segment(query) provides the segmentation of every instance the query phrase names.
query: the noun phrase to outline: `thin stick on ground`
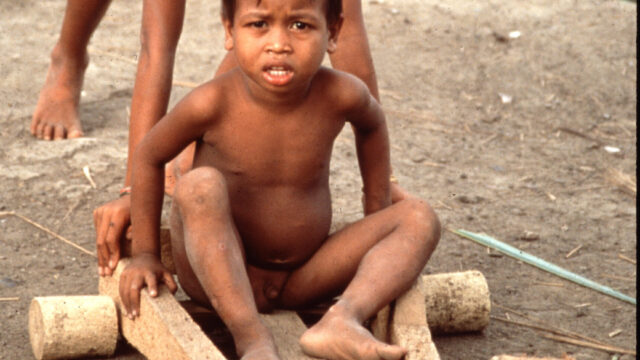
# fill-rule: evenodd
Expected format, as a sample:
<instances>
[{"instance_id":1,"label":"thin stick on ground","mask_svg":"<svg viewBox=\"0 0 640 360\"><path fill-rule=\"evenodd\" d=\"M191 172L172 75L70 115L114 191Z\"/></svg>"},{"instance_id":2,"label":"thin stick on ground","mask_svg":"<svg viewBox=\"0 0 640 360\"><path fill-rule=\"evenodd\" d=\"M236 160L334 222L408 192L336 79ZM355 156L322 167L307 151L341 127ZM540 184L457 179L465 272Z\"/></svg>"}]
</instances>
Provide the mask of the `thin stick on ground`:
<instances>
[{"instance_id":1,"label":"thin stick on ground","mask_svg":"<svg viewBox=\"0 0 640 360\"><path fill-rule=\"evenodd\" d=\"M495 316L491 316L492 319L537 330L547 332L552 334L541 334L541 336L554 340L572 344L615 353L636 355L636 351L618 347L598 341L596 342L576 339L555 329L542 326L508 319Z\"/></svg>"},{"instance_id":2,"label":"thin stick on ground","mask_svg":"<svg viewBox=\"0 0 640 360\"><path fill-rule=\"evenodd\" d=\"M565 255L565 259L568 259L581 249L583 246L583 244L581 244L579 245L570 251Z\"/></svg>"},{"instance_id":3,"label":"thin stick on ground","mask_svg":"<svg viewBox=\"0 0 640 360\"><path fill-rule=\"evenodd\" d=\"M627 354L635 356L637 351L621 348L613 346L597 344L585 341L578 340L568 337L558 335L548 334L542 334L543 337L554 340L579 346L591 348L608 352L610 353Z\"/></svg>"},{"instance_id":4,"label":"thin stick on ground","mask_svg":"<svg viewBox=\"0 0 640 360\"><path fill-rule=\"evenodd\" d=\"M0 297L0 302L11 301L19 301L19 297Z\"/></svg>"},{"instance_id":5,"label":"thin stick on ground","mask_svg":"<svg viewBox=\"0 0 640 360\"><path fill-rule=\"evenodd\" d=\"M533 322L539 325L528 324L523 322L517 322L518 325L526 326L530 325L535 326L539 326L545 329L552 329L556 333L562 335L584 340L591 342L596 343L603 345L609 345L594 338L593 338L571 331L548 324L540 320L540 319L529 316L523 313L505 306L494 303L492 303L493 307L499 308L512 313Z\"/></svg>"},{"instance_id":6,"label":"thin stick on ground","mask_svg":"<svg viewBox=\"0 0 640 360\"><path fill-rule=\"evenodd\" d=\"M50 235L68 244L85 253L94 257L98 257L94 253L75 243L69 240L47 228L28 218L12 211L5 211L0 213L0 217L5 216L14 216L45 232Z\"/></svg>"},{"instance_id":7,"label":"thin stick on ground","mask_svg":"<svg viewBox=\"0 0 640 360\"><path fill-rule=\"evenodd\" d=\"M631 263L632 264L636 265L636 260L630 258L624 255L619 253L618 256L621 259Z\"/></svg>"}]
</instances>

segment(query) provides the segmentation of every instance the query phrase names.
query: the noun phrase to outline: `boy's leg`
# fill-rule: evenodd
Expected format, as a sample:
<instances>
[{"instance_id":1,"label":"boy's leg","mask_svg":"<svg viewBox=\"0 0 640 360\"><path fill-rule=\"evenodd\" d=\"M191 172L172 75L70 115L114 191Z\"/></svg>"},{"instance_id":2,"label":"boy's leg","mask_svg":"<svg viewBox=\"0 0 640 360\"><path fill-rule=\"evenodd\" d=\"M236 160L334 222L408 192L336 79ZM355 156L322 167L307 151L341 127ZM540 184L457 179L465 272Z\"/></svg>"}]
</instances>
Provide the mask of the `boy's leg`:
<instances>
[{"instance_id":1,"label":"boy's leg","mask_svg":"<svg viewBox=\"0 0 640 360\"><path fill-rule=\"evenodd\" d=\"M244 359L277 359L277 352L269 331L260 320L245 266L242 244L231 216L226 184L223 176L215 169L208 167L199 167L182 176L176 184L171 218L173 255L180 283L187 293L197 301L210 303L232 333L238 354Z\"/></svg>"},{"instance_id":2,"label":"boy's leg","mask_svg":"<svg viewBox=\"0 0 640 360\"><path fill-rule=\"evenodd\" d=\"M45 83L40 93L30 127L31 133L39 139L50 140L81 137L83 134L77 111L85 70L88 64L87 46L92 34L109 6L110 0L68 0L61 30L60 37L51 54L51 62L46 77Z\"/></svg>"},{"instance_id":3,"label":"boy's leg","mask_svg":"<svg viewBox=\"0 0 640 360\"><path fill-rule=\"evenodd\" d=\"M370 215L332 235L327 241L307 263L291 274L281 294L281 303L287 307L298 307L337 293L346 287L336 304L332 306L322 319L302 336L301 344L306 353L317 357L333 359L400 359L405 351L397 346L390 346L377 341L361 324L384 306L408 290L422 270L439 240L440 228L436 215L427 203L412 197L398 201L387 208Z\"/></svg>"}]
</instances>

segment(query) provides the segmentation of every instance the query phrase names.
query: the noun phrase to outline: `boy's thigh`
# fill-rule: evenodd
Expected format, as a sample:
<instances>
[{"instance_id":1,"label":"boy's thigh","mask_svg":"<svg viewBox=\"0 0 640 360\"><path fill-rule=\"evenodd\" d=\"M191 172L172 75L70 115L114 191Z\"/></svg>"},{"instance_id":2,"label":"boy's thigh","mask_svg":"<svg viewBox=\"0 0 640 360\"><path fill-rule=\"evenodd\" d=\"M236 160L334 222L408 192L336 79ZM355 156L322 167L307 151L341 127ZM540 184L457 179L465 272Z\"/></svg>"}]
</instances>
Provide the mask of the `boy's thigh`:
<instances>
[{"instance_id":1,"label":"boy's thigh","mask_svg":"<svg viewBox=\"0 0 640 360\"><path fill-rule=\"evenodd\" d=\"M407 210L405 204L401 201L373 214L369 215L358 221L348 225L330 236L320 248L304 265L292 272L283 289L280 301L283 307L296 307L305 306L337 295L344 290L354 276L360 264L366 253L394 230L400 223Z\"/></svg>"}]
</instances>

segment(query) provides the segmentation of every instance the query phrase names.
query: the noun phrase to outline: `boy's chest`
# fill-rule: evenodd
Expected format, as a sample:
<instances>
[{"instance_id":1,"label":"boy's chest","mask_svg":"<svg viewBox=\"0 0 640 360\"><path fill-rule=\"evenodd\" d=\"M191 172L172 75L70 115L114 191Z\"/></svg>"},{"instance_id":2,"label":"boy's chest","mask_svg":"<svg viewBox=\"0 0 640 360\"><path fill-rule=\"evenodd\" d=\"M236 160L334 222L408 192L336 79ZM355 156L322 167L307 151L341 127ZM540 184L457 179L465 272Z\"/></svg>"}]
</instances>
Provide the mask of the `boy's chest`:
<instances>
[{"instance_id":1,"label":"boy's chest","mask_svg":"<svg viewBox=\"0 0 640 360\"><path fill-rule=\"evenodd\" d=\"M323 111L309 112L300 113L259 115L246 113L233 117L215 127L204 137L203 150L217 166L230 173L257 177L266 182L297 182L315 178L325 172L328 167L334 140L344 126L344 120L321 115Z\"/></svg>"}]
</instances>

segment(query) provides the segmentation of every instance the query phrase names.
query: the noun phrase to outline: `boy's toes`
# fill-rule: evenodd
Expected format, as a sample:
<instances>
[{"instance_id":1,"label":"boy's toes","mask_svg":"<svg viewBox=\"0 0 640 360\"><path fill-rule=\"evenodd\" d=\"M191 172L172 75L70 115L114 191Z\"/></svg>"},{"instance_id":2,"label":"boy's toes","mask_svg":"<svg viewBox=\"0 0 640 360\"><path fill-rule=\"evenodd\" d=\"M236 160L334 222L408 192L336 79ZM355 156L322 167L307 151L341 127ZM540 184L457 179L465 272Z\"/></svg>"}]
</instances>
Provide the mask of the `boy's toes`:
<instances>
[{"instance_id":1,"label":"boy's toes","mask_svg":"<svg viewBox=\"0 0 640 360\"><path fill-rule=\"evenodd\" d=\"M73 127L72 126L69 130L66 138L70 139L73 138L78 138L83 136L84 135L82 131L80 129Z\"/></svg>"},{"instance_id":2,"label":"boy's toes","mask_svg":"<svg viewBox=\"0 0 640 360\"><path fill-rule=\"evenodd\" d=\"M54 140L60 140L65 138L65 130L63 126L58 124L54 126L53 137Z\"/></svg>"},{"instance_id":3,"label":"boy's toes","mask_svg":"<svg viewBox=\"0 0 640 360\"><path fill-rule=\"evenodd\" d=\"M45 140L52 140L53 138L54 129L53 126L47 124L47 125L44 126L43 135L42 139L43 138Z\"/></svg>"}]
</instances>

